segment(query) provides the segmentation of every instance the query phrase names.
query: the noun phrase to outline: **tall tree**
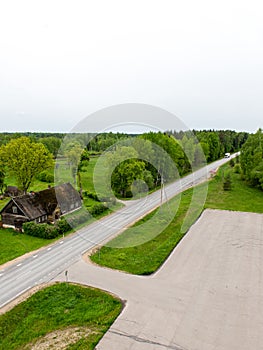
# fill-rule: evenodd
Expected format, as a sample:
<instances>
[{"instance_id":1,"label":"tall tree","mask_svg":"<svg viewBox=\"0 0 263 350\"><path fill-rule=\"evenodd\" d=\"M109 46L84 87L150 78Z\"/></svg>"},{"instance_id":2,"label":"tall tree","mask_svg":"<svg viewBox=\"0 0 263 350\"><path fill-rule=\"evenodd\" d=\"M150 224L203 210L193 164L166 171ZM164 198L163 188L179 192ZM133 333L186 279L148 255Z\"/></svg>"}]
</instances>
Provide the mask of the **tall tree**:
<instances>
[{"instance_id":1,"label":"tall tree","mask_svg":"<svg viewBox=\"0 0 263 350\"><path fill-rule=\"evenodd\" d=\"M240 160L241 167L244 178L248 181L254 186L259 187L263 190L263 133L260 128L254 135L250 135L245 144L242 146Z\"/></svg>"},{"instance_id":2,"label":"tall tree","mask_svg":"<svg viewBox=\"0 0 263 350\"><path fill-rule=\"evenodd\" d=\"M0 159L5 165L9 172L13 174L16 178L17 184L22 191L26 193L33 181L37 174L42 171L53 165L52 156L43 144L39 143L32 142L28 137L22 137L17 139L13 139L8 143L0 148Z\"/></svg>"}]
</instances>

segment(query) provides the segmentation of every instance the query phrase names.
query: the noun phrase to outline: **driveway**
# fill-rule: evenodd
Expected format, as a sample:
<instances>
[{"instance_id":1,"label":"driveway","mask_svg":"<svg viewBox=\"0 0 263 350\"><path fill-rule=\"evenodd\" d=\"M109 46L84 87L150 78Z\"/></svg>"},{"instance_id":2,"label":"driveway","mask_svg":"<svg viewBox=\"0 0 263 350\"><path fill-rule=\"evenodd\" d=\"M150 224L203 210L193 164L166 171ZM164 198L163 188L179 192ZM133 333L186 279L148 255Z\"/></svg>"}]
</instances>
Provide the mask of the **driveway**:
<instances>
[{"instance_id":1,"label":"driveway","mask_svg":"<svg viewBox=\"0 0 263 350\"><path fill-rule=\"evenodd\" d=\"M263 249L263 215L259 214L212 210L206 210L173 252L159 271L150 277L135 276L96 266L83 260L76 263L68 269L68 277L70 281L97 287L109 291L127 302L124 310L97 346L97 350L160 350L164 349L183 350L232 350L263 349ZM66 280L63 272L55 280Z\"/></svg>"}]
</instances>

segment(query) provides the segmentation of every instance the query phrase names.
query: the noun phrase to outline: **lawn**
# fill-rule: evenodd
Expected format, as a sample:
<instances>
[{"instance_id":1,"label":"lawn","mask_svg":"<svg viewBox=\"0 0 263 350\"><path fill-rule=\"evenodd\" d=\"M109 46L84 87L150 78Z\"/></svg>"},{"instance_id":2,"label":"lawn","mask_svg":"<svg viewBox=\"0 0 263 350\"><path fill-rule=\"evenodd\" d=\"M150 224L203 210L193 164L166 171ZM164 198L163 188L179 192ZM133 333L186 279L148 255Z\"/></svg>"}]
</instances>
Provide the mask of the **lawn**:
<instances>
[{"instance_id":1,"label":"lawn","mask_svg":"<svg viewBox=\"0 0 263 350\"><path fill-rule=\"evenodd\" d=\"M96 289L65 283L60 283L48 287L34 294L27 300L21 303L8 312L0 316L0 350L31 349L34 347L37 350L40 339L42 343L49 341L49 348L56 348L55 341L61 338L68 345L67 349L79 349L92 350L120 313L122 309L122 305L121 301L104 292ZM44 336L50 333L53 335L48 339Z\"/></svg>"},{"instance_id":2,"label":"lawn","mask_svg":"<svg viewBox=\"0 0 263 350\"><path fill-rule=\"evenodd\" d=\"M85 167L81 173L81 177L83 189L85 191L87 190L91 192L94 191L93 180L93 171L97 161L98 157L91 157L87 167ZM63 159L59 159L56 163L60 166L56 172L57 176L56 181L58 183L68 182L70 180L72 183L72 177L70 169L68 167L67 162ZM43 182L35 178L27 192L34 191L38 191L43 190L47 188L49 184L53 187L54 183L49 183ZM16 180L14 176L8 175L5 179L5 183L10 186L17 186ZM55 169L51 168L47 170L50 175L54 174L54 170ZM1 201L0 203L2 208Z\"/></svg>"},{"instance_id":3,"label":"lawn","mask_svg":"<svg viewBox=\"0 0 263 350\"><path fill-rule=\"evenodd\" d=\"M179 203L179 208L171 223L157 236L152 237L155 229L158 233L158 228L162 224L159 215L154 215L157 211L150 214L120 235L111 241L105 246L91 256L91 260L98 264L112 268L122 270L133 274L146 275L153 273L159 268L193 223L200 214L200 212L192 213L190 220L185 220L188 207L191 202L192 192L192 188L182 193L181 198L177 196L170 201L170 208L175 208ZM251 187L240 179L240 175L233 172L228 164L220 168L216 177L209 181L208 192L205 208L209 208L252 212L263 213L263 193L261 190ZM223 177L224 171L230 171L232 176L232 187L231 191L223 191ZM201 194L204 184L202 184L196 187L196 191ZM144 239L145 243L139 245L140 241ZM169 211L168 205L164 211Z\"/></svg>"},{"instance_id":4,"label":"lawn","mask_svg":"<svg viewBox=\"0 0 263 350\"><path fill-rule=\"evenodd\" d=\"M57 239L49 240L41 239L36 237L28 236L23 234L19 234L11 229L4 229L0 228L0 265L18 257L28 252L38 249L55 241ZM81 173L82 184L84 191L92 192L94 191L93 180L93 171L97 161L98 157L92 157L87 167L85 167ZM121 203L117 203L102 213L95 215L95 219L99 219L122 207ZM33 184L29 190L39 191L47 188L47 183L35 180ZM83 202L85 208L90 211L94 205L96 205L100 202L84 196ZM74 230L78 229L95 220L93 217L88 218L89 216L87 211L83 208L79 212L84 212L85 216L88 219L83 223L74 225ZM69 172L66 168L65 160L60 160L60 173L63 177L62 182L66 179ZM8 177L7 180L8 185L16 185L14 177ZM0 201L0 209L2 209L10 199L6 198ZM68 215L67 217L76 216L76 212ZM48 171L52 173L52 168ZM68 234L74 231L73 230L67 233Z\"/></svg>"},{"instance_id":5,"label":"lawn","mask_svg":"<svg viewBox=\"0 0 263 350\"><path fill-rule=\"evenodd\" d=\"M6 262L16 258L24 254L54 242L54 240L48 240L30 236L18 233L12 229L4 229L0 228L0 265Z\"/></svg>"}]
</instances>

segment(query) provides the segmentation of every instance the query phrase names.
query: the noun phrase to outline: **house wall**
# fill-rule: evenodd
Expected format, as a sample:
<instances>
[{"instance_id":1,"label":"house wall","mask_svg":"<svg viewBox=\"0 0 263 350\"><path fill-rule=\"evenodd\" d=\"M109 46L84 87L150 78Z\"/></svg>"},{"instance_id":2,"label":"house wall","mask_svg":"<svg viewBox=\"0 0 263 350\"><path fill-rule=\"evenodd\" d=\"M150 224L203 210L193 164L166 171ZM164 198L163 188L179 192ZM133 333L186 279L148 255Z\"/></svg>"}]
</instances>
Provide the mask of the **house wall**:
<instances>
[{"instance_id":1,"label":"house wall","mask_svg":"<svg viewBox=\"0 0 263 350\"><path fill-rule=\"evenodd\" d=\"M4 211L6 213L22 216L24 216L23 212L21 211L13 201L11 201L7 206ZM14 212L14 211L16 207L16 212Z\"/></svg>"},{"instance_id":2,"label":"house wall","mask_svg":"<svg viewBox=\"0 0 263 350\"><path fill-rule=\"evenodd\" d=\"M16 227L17 223L18 220L23 222L27 222L27 221L26 217L18 215L16 215L8 213L2 213L2 220L3 226L9 226Z\"/></svg>"}]
</instances>

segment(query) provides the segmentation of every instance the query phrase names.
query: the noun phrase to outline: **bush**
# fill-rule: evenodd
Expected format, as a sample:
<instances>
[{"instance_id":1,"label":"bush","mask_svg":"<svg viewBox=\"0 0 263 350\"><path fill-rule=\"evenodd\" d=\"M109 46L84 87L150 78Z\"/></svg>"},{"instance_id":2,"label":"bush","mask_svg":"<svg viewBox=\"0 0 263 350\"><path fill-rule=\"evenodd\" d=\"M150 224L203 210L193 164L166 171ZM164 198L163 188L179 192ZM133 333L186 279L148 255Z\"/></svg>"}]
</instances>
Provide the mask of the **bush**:
<instances>
[{"instance_id":1,"label":"bush","mask_svg":"<svg viewBox=\"0 0 263 350\"><path fill-rule=\"evenodd\" d=\"M229 165L232 167L236 166L235 165L235 161L232 157L229 162Z\"/></svg>"},{"instance_id":2,"label":"bush","mask_svg":"<svg viewBox=\"0 0 263 350\"><path fill-rule=\"evenodd\" d=\"M60 233L55 226L50 225L45 223L43 224L38 224L34 222L28 222L23 224L23 229L25 234L36 237L47 239L52 239L58 237Z\"/></svg>"},{"instance_id":3,"label":"bush","mask_svg":"<svg viewBox=\"0 0 263 350\"><path fill-rule=\"evenodd\" d=\"M99 201L98 195L95 193L90 192L86 191L85 193L84 191L84 195L88 197L89 198L90 198L96 201Z\"/></svg>"},{"instance_id":4,"label":"bush","mask_svg":"<svg viewBox=\"0 0 263 350\"><path fill-rule=\"evenodd\" d=\"M230 173L227 173L225 177L224 176L223 187L224 191L230 191L232 186L232 181Z\"/></svg>"},{"instance_id":5,"label":"bush","mask_svg":"<svg viewBox=\"0 0 263 350\"><path fill-rule=\"evenodd\" d=\"M71 230L71 226L70 225L64 217L61 217L59 221L56 223L56 227L59 233L59 234L63 234Z\"/></svg>"},{"instance_id":6,"label":"bush","mask_svg":"<svg viewBox=\"0 0 263 350\"><path fill-rule=\"evenodd\" d=\"M91 208L90 213L93 215L97 215L101 214L109 208L105 205L106 204L100 203L95 205Z\"/></svg>"},{"instance_id":7,"label":"bush","mask_svg":"<svg viewBox=\"0 0 263 350\"><path fill-rule=\"evenodd\" d=\"M235 164L234 169L234 173L240 174L241 172L241 167L239 163L237 164Z\"/></svg>"},{"instance_id":8,"label":"bush","mask_svg":"<svg viewBox=\"0 0 263 350\"><path fill-rule=\"evenodd\" d=\"M49 173L47 170L45 170L38 174L37 179L40 181L48 183L53 183L54 181L54 175Z\"/></svg>"}]
</instances>

